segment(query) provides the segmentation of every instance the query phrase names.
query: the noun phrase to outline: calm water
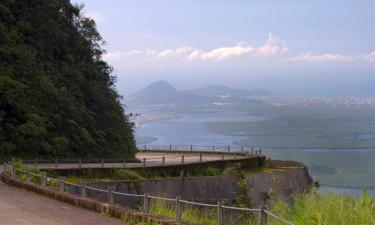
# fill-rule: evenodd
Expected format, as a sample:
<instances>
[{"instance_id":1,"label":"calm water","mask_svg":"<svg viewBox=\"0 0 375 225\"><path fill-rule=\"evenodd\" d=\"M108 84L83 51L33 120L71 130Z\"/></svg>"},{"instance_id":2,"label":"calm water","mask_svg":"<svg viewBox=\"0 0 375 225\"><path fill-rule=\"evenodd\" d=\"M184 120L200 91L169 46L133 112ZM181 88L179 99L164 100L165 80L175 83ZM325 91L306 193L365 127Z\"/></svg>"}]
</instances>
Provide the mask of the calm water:
<instances>
[{"instance_id":1,"label":"calm water","mask_svg":"<svg viewBox=\"0 0 375 225\"><path fill-rule=\"evenodd\" d=\"M271 149L264 149L264 153L274 159L287 159L300 161L307 165L313 178L321 183L321 192L329 191L338 193L361 194L365 187L369 187L369 192L375 195L374 185L375 175L375 167L370 166L375 164L375 150L371 149ZM178 119L159 121L154 121L143 124L136 129L136 135L154 137L158 139L148 144L155 145L167 145L171 144L178 145L198 145L202 146L223 145L232 145L245 137L238 136L230 136L213 133L207 130L205 125L207 122L239 120L248 121L256 121L266 119L265 117L255 116L248 115L244 113L234 115L226 113L212 113L214 114L192 115L183 117Z\"/></svg>"}]
</instances>

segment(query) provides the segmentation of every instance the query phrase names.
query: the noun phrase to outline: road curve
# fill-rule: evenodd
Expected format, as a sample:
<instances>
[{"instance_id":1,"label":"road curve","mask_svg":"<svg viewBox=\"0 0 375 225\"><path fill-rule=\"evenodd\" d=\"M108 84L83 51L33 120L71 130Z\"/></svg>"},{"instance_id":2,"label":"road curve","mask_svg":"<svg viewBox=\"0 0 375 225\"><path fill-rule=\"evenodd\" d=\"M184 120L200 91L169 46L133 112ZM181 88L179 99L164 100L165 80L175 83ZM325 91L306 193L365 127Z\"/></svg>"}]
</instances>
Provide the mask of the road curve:
<instances>
[{"instance_id":1,"label":"road curve","mask_svg":"<svg viewBox=\"0 0 375 225\"><path fill-rule=\"evenodd\" d=\"M128 225L118 219L111 218L106 216L102 216L94 212L73 206L69 204L61 202L21 189L9 186L3 183L0 183L0 224L3 225Z\"/></svg>"}]
</instances>

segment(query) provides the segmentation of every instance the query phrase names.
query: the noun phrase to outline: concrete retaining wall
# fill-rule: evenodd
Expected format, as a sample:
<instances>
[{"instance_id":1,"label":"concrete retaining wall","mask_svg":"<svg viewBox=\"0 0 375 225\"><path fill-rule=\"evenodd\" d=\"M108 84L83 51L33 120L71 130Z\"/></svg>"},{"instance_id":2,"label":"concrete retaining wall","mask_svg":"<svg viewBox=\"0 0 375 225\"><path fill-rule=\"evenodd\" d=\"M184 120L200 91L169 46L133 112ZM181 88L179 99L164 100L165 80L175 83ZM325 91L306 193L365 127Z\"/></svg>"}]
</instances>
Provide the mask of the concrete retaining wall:
<instances>
[{"instance_id":1,"label":"concrete retaining wall","mask_svg":"<svg viewBox=\"0 0 375 225\"><path fill-rule=\"evenodd\" d=\"M147 193L151 195L173 198L179 196L183 199L191 201L211 203L215 204L220 200L226 199L230 205L233 200L233 193L238 191L237 185L242 176L228 175L192 178L165 179L155 180L136 181L99 183L88 185L96 188L107 189L109 185L119 192L142 194ZM253 203L253 207L257 208L261 204L265 203L268 199L273 197L288 200L294 194L299 193L303 193L311 189L312 179L306 167L287 169L271 172L248 174L243 176L247 183L252 195ZM123 204L136 204L135 199L123 197L119 200Z\"/></svg>"}]
</instances>

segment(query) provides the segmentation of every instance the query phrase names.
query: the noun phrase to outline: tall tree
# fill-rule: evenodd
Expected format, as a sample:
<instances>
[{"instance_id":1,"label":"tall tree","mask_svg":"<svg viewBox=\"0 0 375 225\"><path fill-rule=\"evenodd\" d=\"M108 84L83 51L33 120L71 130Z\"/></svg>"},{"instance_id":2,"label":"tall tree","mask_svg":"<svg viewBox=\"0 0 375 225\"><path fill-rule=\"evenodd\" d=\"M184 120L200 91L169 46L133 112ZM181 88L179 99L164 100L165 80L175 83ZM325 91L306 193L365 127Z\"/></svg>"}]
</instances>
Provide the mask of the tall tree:
<instances>
[{"instance_id":1,"label":"tall tree","mask_svg":"<svg viewBox=\"0 0 375 225\"><path fill-rule=\"evenodd\" d=\"M69 0L1 0L0 5L0 158L7 158L15 156L26 158L38 157L49 158L55 158L84 157L88 158L103 157L110 157L133 158L136 151L132 125L129 121L119 101L120 97L114 87L115 77L110 66L102 60L103 51L102 47L103 41L96 29L95 23L92 19L84 17L81 11L82 7L72 5Z\"/></svg>"}]
</instances>

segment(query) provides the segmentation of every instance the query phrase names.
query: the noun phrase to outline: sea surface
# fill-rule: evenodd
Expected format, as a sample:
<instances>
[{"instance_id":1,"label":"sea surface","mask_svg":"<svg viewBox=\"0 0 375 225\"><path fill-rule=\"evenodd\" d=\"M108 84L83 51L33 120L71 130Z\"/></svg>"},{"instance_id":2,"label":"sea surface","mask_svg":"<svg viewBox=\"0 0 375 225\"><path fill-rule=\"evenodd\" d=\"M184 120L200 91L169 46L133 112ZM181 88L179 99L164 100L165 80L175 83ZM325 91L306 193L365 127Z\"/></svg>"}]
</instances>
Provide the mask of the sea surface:
<instances>
[{"instance_id":1,"label":"sea surface","mask_svg":"<svg viewBox=\"0 0 375 225\"><path fill-rule=\"evenodd\" d=\"M370 194L375 195L375 189L367 179L375 180L375 176L369 164L375 164L375 149L288 149L284 148L282 149L263 149L264 154L274 159L286 159L300 161L307 165L311 174L315 180L321 183L320 192L348 193L352 195L361 194L366 187ZM135 129L137 136L146 136L156 138L147 145L171 145L202 146L224 146L231 145L235 149L240 147L233 144L240 141L246 137L239 136L230 136L214 133L210 131L206 128L206 123L210 122L237 121L260 121L268 118L263 116L251 115L244 113L236 113L236 115L226 112L216 112L213 113L183 116L177 119L154 121L144 123Z\"/></svg>"}]
</instances>

